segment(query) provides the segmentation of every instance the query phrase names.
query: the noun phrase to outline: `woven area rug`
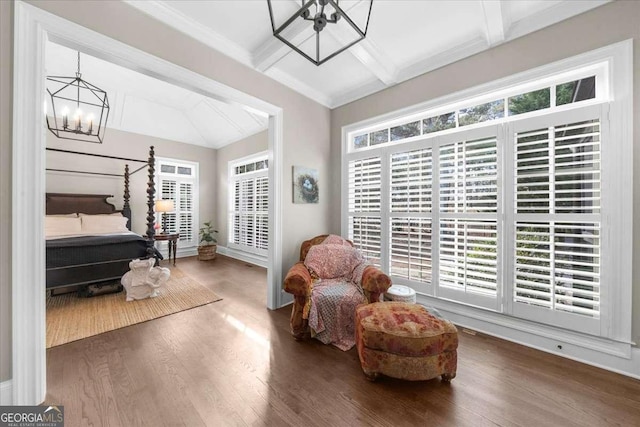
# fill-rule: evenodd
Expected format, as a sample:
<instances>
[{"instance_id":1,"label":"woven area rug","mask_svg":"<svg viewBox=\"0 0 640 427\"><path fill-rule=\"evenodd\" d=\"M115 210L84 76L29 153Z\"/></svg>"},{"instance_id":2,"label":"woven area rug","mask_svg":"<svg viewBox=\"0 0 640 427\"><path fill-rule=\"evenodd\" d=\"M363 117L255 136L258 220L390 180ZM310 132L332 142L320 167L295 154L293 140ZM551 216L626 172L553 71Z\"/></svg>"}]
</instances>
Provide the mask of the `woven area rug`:
<instances>
[{"instance_id":1,"label":"woven area rug","mask_svg":"<svg viewBox=\"0 0 640 427\"><path fill-rule=\"evenodd\" d=\"M46 307L46 314L47 332L46 336L47 348L53 347L113 330L172 314L217 301L221 299L212 291L187 276L178 269L173 266L169 281L162 287L160 295L154 298L128 302L125 301L126 295L125 291L119 293L103 295L89 298L80 298L74 293L51 297L47 296Z\"/></svg>"}]
</instances>

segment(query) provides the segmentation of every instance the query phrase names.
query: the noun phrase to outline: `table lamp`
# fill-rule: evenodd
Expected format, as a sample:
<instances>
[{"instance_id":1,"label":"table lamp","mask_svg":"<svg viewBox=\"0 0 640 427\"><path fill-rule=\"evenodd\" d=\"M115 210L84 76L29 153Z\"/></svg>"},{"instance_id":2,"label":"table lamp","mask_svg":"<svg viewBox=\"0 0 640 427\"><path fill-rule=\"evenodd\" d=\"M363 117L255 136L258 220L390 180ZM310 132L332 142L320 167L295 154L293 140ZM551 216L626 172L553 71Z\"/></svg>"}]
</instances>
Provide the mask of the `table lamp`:
<instances>
[{"instance_id":1,"label":"table lamp","mask_svg":"<svg viewBox=\"0 0 640 427\"><path fill-rule=\"evenodd\" d=\"M156 200L155 205L155 212L162 212L162 226L163 234L167 235L166 224L166 212L173 212L175 208L174 205L174 200L169 200L163 199L161 200Z\"/></svg>"}]
</instances>

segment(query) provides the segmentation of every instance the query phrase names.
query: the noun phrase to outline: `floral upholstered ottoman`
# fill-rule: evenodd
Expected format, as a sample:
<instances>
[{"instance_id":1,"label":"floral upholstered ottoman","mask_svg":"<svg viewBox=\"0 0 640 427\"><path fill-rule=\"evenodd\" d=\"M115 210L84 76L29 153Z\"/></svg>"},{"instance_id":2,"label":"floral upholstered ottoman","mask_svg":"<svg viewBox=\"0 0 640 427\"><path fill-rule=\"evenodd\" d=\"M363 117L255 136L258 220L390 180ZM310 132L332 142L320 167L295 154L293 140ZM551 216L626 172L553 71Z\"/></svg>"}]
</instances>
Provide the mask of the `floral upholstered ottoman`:
<instances>
[{"instance_id":1,"label":"floral upholstered ottoman","mask_svg":"<svg viewBox=\"0 0 640 427\"><path fill-rule=\"evenodd\" d=\"M356 343L362 368L367 379L374 380L381 375L407 380L427 380L441 376L442 380L447 382L456 377L458 337L456 328L451 322L431 314L421 305L402 302L379 302L371 304L358 306L356 310Z\"/></svg>"}]
</instances>

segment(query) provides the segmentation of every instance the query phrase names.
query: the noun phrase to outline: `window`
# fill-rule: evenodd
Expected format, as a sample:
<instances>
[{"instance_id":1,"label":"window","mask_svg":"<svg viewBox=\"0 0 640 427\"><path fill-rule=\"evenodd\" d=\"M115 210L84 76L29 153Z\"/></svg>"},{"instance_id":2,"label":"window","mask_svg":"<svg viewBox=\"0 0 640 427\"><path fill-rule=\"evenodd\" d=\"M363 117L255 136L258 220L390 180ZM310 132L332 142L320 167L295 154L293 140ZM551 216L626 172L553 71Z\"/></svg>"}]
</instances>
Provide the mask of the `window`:
<instances>
[{"instance_id":1,"label":"window","mask_svg":"<svg viewBox=\"0 0 640 427\"><path fill-rule=\"evenodd\" d=\"M631 240L623 225L604 219L616 214L627 227L631 224L630 216L620 214L629 203L628 179L616 164L631 155L630 131L624 140L611 123L622 123L622 109L614 117L610 90L628 93L623 85L611 80L609 59L604 54L599 61L585 60L586 65L543 75L536 71L537 80L524 75L521 84L510 83L475 98L458 99L382 123L347 127L343 158L345 163L343 230L371 262L390 274L394 283L405 284L430 297L452 301L574 331L611 338L630 337L630 327L611 307L624 307L624 318L630 325L630 304L625 298L632 286L629 266L615 259L629 253ZM624 283L612 281L611 277L625 277ZM625 241L624 249L616 242Z\"/></svg>"},{"instance_id":2,"label":"window","mask_svg":"<svg viewBox=\"0 0 640 427\"><path fill-rule=\"evenodd\" d=\"M262 153L251 157L229 162L229 186L230 202L228 244L230 248L249 252L266 257L268 246L268 196L269 189L268 168L267 154Z\"/></svg>"},{"instance_id":3,"label":"window","mask_svg":"<svg viewBox=\"0 0 640 427\"><path fill-rule=\"evenodd\" d=\"M558 115L534 124L518 123L513 126L514 214L514 265L513 288L514 312L524 317L541 322L555 324L567 317L580 318L580 326L575 328L583 330L596 329L601 312L601 231L602 227L601 204L601 188L602 164L601 160L602 118L598 111L586 109Z\"/></svg>"},{"instance_id":4,"label":"window","mask_svg":"<svg viewBox=\"0 0 640 427\"><path fill-rule=\"evenodd\" d=\"M180 233L180 247L192 247L198 244L197 192L198 184L197 164L180 160L156 158L158 172L157 179L157 187L159 191L159 198L173 200L175 211L166 214L167 233ZM156 221L161 222L163 217L159 215Z\"/></svg>"},{"instance_id":5,"label":"window","mask_svg":"<svg viewBox=\"0 0 640 427\"><path fill-rule=\"evenodd\" d=\"M589 67L577 75L585 77L562 83L529 84L510 89L497 99L486 96L476 102L469 101L461 103L461 108L448 112L435 115L429 114L419 114L420 120L405 121L400 120L395 124L382 128L378 126L364 133L359 132L353 135L351 142L351 150L357 150L398 141L451 129L508 119L514 116L527 113L550 112L562 106L579 102L592 100L605 99L605 89L596 92L596 85L599 80L599 87L606 87L604 80L606 75L605 66L595 67ZM559 82L562 78L558 77L554 81ZM538 87L534 90L524 89Z\"/></svg>"}]
</instances>

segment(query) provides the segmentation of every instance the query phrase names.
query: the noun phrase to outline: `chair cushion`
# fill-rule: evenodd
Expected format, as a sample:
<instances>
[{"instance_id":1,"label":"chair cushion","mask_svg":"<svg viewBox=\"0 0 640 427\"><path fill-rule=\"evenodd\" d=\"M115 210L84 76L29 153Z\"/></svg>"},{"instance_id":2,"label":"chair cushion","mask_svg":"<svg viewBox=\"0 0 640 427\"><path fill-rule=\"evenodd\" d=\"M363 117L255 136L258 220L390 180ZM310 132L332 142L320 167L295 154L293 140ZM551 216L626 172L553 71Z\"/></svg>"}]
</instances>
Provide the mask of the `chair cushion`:
<instances>
[{"instance_id":1,"label":"chair cushion","mask_svg":"<svg viewBox=\"0 0 640 427\"><path fill-rule=\"evenodd\" d=\"M371 304L359 306L356 310L356 327L360 329L360 337L364 347L404 356L428 356L456 350L458 345L457 328L450 322L430 314L422 305L399 302L378 302Z\"/></svg>"}]
</instances>

